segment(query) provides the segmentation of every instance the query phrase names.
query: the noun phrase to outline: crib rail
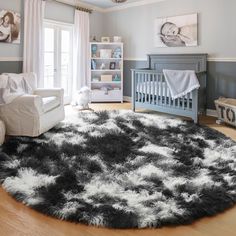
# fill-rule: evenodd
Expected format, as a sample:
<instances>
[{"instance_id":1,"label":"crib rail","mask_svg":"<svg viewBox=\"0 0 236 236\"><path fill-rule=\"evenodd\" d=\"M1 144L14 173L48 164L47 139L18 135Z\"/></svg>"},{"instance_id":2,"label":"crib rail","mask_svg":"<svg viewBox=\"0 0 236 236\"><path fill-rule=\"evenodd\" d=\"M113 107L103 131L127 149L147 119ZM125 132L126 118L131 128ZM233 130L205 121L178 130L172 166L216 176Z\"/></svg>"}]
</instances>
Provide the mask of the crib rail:
<instances>
[{"instance_id":1,"label":"crib rail","mask_svg":"<svg viewBox=\"0 0 236 236\"><path fill-rule=\"evenodd\" d=\"M191 117L195 117L198 109L198 96L197 89L181 97L176 99L172 99L169 88L168 89L167 83L163 74L158 72L154 70L142 69L136 69L132 71L132 87L133 111L137 107L152 109L156 108L162 112L164 112Z\"/></svg>"}]
</instances>

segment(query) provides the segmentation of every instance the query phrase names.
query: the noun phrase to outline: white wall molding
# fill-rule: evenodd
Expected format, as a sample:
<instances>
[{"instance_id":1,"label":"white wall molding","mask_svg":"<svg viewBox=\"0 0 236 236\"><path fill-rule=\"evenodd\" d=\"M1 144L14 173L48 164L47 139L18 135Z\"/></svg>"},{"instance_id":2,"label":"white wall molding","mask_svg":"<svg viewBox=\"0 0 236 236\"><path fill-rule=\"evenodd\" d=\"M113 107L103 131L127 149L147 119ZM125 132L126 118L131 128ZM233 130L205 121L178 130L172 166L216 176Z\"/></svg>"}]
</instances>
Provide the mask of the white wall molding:
<instances>
[{"instance_id":1,"label":"white wall molding","mask_svg":"<svg viewBox=\"0 0 236 236\"><path fill-rule=\"evenodd\" d=\"M208 58L208 61L213 62L236 62L236 58Z\"/></svg>"},{"instance_id":2,"label":"white wall molding","mask_svg":"<svg viewBox=\"0 0 236 236\"><path fill-rule=\"evenodd\" d=\"M4 62L19 61L23 61L23 57L0 57L0 62Z\"/></svg>"},{"instance_id":3,"label":"white wall molding","mask_svg":"<svg viewBox=\"0 0 236 236\"><path fill-rule=\"evenodd\" d=\"M147 61L147 57L145 58L141 58L129 57L131 58L128 57L123 59L126 61Z\"/></svg>"},{"instance_id":4,"label":"white wall molding","mask_svg":"<svg viewBox=\"0 0 236 236\"><path fill-rule=\"evenodd\" d=\"M236 62L236 58L208 58L208 61L211 62ZM136 57L138 58L132 57L125 57L124 60L127 61L147 61L147 56L146 58L142 58Z\"/></svg>"},{"instance_id":5,"label":"white wall molding","mask_svg":"<svg viewBox=\"0 0 236 236\"><path fill-rule=\"evenodd\" d=\"M111 12L116 11L123 10L128 8L142 6L147 5L160 2L167 1L165 0L144 0L135 2L131 3L128 3L121 5L116 6L105 9L103 9L103 12L108 13L106 12Z\"/></svg>"}]
</instances>

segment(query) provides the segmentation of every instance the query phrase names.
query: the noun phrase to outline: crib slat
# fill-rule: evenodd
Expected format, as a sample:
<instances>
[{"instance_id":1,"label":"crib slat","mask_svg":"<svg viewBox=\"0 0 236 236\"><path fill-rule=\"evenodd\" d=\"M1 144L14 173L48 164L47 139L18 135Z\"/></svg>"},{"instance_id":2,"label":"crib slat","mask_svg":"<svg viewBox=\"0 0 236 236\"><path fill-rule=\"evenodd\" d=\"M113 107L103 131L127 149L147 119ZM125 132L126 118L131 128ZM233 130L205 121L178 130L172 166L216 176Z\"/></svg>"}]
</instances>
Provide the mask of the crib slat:
<instances>
[{"instance_id":1,"label":"crib slat","mask_svg":"<svg viewBox=\"0 0 236 236\"><path fill-rule=\"evenodd\" d=\"M182 96L182 108L184 111L185 107L185 96Z\"/></svg>"},{"instance_id":2,"label":"crib slat","mask_svg":"<svg viewBox=\"0 0 236 236\"><path fill-rule=\"evenodd\" d=\"M168 105L171 106L172 105L171 102L172 104L172 99L170 93L170 91L167 85L167 91L168 101Z\"/></svg>"},{"instance_id":3,"label":"crib slat","mask_svg":"<svg viewBox=\"0 0 236 236\"><path fill-rule=\"evenodd\" d=\"M177 108L180 108L180 98L178 98L177 101Z\"/></svg>"},{"instance_id":4,"label":"crib slat","mask_svg":"<svg viewBox=\"0 0 236 236\"><path fill-rule=\"evenodd\" d=\"M135 76L137 83L137 90L136 88L138 103L140 100L140 74L138 73L137 72Z\"/></svg>"},{"instance_id":5,"label":"crib slat","mask_svg":"<svg viewBox=\"0 0 236 236\"><path fill-rule=\"evenodd\" d=\"M163 78L161 74L160 77L160 86L159 84L160 88L160 100L162 106L163 104Z\"/></svg>"},{"instance_id":6,"label":"crib slat","mask_svg":"<svg viewBox=\"0 0 236 236\"><path fill-rule=\"evenodd\" d=\"M164 87L164 91L165 101L165 107L167 104L167 86L165 78L164 80L164 84L163 82Z\"/></svg>"},{"instance_id":7,"label":"crib slat","mask_svg":"<svg viewBox=\"0 0 236 236\"><path fill-rule=\"evenodd\" d=\"M152 74L152 103L154 106L155 102L155 74Z\"/></svg>"},{"instance_id":8,"label":"crib slat","mask_svg":"<svg viewBox=\"0 0 236 236\"><path fill-rule=\"evenodd\" d=\"M141 74L141 103L143 103L144 99L144 74Z\"/></svg>"},{"instance_id":9,"label":"crib slat","mask_svg":"<svg viewBox=\"0 0 236 236\"><path fill-rule=\"evenodd\" d=\"M187 96L187 108L189 111L190 107L190 93L188 93Z\"/></svg>"},{"instance_id":10,"label":"crib slat","mask_svg":"<svg viewBox=\"0 0 236 236\"><path fill-rule=\"evenodd\" d=\"M159 104L159 74L157 74L156 77L156 104L160 105Z\"/></svg>"},{"instance_id":11,"label":"crib slat","mask_svg":"<svg viewBox=\"0 0 236 236\"><path fill-rule=\"evenodd\" d=\"M149 86L149 104L151 104L151 74L148 74Z\"/></svg>"}]
</instances>

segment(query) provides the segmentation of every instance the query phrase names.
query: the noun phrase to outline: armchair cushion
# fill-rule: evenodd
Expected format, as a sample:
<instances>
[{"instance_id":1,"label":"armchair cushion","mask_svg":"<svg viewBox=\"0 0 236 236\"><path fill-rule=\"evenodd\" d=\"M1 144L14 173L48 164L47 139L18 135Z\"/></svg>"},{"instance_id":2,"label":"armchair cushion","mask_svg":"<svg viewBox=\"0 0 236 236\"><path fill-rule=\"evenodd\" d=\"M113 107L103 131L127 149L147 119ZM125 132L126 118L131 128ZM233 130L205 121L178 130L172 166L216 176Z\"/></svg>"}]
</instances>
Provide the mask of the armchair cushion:
<instances>
[{"instance_id":1,"label":"armchair cushion","mask_svg":"<svg viewBox=\"0 0 236 236\"><path fill-rule=\"evenodd\" d=\"M60 106L60 99L58 97L52 96L50 97L44 97L42 98L43 104L43 109L44 113L45 113L52 110L53 109L59 106Z\"/></svg>"},{"instance_id":2,"label":"armchair cushion","mask_svg":"<svg viewBox=\"0 0 236 236\"><path fill-rule=\"evenodd\" d=\"M43 98L55 96L56 97L60 100L60 105L64 105L64 89L59 88L47 89L46 89L39 88L34 90L34 94L39 96Z\"/></svg>"}]
</instances>

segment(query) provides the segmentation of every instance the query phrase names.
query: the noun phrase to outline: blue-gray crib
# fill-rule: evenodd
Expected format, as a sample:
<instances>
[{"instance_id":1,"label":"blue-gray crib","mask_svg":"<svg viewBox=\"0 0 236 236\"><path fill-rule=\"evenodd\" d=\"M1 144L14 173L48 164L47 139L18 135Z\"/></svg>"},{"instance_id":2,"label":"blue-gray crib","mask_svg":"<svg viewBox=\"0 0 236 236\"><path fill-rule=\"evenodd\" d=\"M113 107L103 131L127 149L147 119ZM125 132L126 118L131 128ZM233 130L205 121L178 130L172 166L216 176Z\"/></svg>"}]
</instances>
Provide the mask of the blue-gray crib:
<instances>
[{"instance_id":1,"label":"blue-gray crib","mask_svg":"<svg viewBox=\"0 0 236 236\"><path fill-rule=\"evenodd\" d=\"M196 124L198 121L198 113L204 113L206 109L206 68L207 54L169 54L167 55L148 55L149 67L148 69L132 69L132 100L133 112L137 108L141 108L151 110L192 118ZM195 90L180 98L176 99L172 99L164 76L162 72L163 69L188 70L195 70L201 86L199 90L195 89Z\"/></svg>"}]
</instances>

